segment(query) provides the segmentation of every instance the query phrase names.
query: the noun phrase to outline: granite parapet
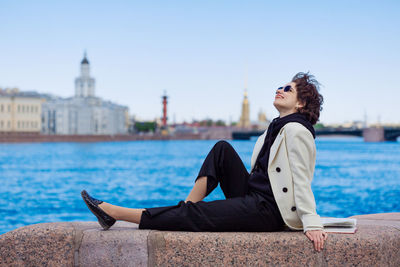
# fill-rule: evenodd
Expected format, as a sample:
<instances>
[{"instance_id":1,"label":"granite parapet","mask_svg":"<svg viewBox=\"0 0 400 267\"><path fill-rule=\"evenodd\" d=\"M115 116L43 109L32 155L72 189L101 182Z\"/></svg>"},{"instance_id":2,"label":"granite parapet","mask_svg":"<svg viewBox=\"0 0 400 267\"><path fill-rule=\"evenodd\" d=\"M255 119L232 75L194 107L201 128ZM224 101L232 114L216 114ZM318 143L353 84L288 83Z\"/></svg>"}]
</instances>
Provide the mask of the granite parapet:
<instances>
[{"instance_id":1,"label":"granite parapet","mask_svg":"<svg viewBox=\"0 0 400 267\"><path fill-rule=\"evenodd\" d=\"M313 245L301 231L267 232L198 232L149 230L139 229L137 224L119 221L109 230L104 231L97 222L64 222L35 224L21 227L0 236L0 266L355 266L400 266L400 212L352 216L358 219L358 231L354 234L338 234L330 233L321 252L314 251Z\"/></svg>"}]
</instances>

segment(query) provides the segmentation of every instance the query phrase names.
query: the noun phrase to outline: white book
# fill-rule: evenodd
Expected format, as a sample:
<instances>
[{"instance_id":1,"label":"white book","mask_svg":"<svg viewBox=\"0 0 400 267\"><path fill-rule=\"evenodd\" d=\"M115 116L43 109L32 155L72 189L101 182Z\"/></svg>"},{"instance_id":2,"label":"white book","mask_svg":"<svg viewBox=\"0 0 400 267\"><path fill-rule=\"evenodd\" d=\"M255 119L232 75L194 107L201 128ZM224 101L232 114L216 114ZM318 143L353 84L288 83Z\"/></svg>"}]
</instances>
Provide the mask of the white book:
<instances>
[{"instance_id":1,"label":"white book","mask_svg":"<svg viewBox=\"0 0 400 267\"><path fill-rule=\"evenodd\" d=\"M336 233L355 233L357 230L357 226L356 228L357 223L357 219L353 218L343 218L325 217L321 217L321 221L324 227L325 232Z\"/></svg>"}]
</instances>

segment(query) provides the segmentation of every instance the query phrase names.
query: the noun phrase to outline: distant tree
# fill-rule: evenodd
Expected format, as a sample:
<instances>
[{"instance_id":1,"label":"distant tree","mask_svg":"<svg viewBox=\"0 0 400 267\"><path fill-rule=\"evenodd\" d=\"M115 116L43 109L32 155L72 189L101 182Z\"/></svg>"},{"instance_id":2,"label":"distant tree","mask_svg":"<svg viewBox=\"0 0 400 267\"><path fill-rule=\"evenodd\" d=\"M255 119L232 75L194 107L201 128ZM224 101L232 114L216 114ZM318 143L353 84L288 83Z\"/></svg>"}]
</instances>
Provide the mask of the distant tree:
<instances>
[{"instance_id":1,"label":"distant tree","mask_svg":"<svg viewBox=\"0 0 400 267\"><path fill-rule=\"evenodd\" d=\"M156 124L158 124L154 121L145 121L143 122L135 122L135 129L139 132L148 132L150 131L154 132L156 128Z\"/></svg>"},{"instance_id":2,"label":"distant tree","mask_svg":"<svg viewBox=\"0 0 400 267\"><path fill-rule=\"evenodd\" d=\"M225 121L221 120L217 120L215 123L216 126L226 126Z\"/></svg>"},{"instance_id":3,"label":"distant tree","mask_svg":"<svg viewBox=\"0 0 400 267\"><path fill-rule=\"evenodd\" d=\"M314 126L315 129L321 129L326 127L321 123L316 123Z\"/></svg>"}]
</instances>

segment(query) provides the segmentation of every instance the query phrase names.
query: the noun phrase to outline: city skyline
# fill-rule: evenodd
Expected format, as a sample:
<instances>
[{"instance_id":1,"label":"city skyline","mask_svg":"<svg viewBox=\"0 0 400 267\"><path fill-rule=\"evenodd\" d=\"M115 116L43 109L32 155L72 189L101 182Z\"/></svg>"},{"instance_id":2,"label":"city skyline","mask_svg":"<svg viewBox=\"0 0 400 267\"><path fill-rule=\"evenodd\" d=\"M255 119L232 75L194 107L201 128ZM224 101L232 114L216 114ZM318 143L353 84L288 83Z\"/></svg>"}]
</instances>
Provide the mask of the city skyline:
<instances>
[{"instance_id":1,"label":"city skyline","mask_svg":"<svg viewBox=\"0 0 400 267\"><path fill-rule=\"evenodd\" d=\"M17 4L11 1L0 3L0 13L3 19L0 29L3 41L0 45L2 63L0 67L0 87L16 87L23 91L33 90L67 97L73 95L74 85L72 81L77 75L77 68L85 50L91 63L93 77L97 80L97 95L128 107L131 114L148 121L161 116L161 97L165 89L168 96L168 123L180 122L206 118L221 119L227 122L239 120L246 76L251 121L255 121L260 110L264 111L270 120L279 115L272 104L276 88L289 81L299 71L310 71L322 85L320 92L325 98L319 122L328 124L364 120L366 115L369 122L400 123L395 111L400 94L395 78L400 71L398 49L400 42L397 26L400 20L396 15L400 9L400 5L396 1L368 2L337 2L330 4L309 1L300 3L292 2L270 4L258 1L240 2L216 2L188 3L183 1L146 3L117 1L111 5L101 2L91 2L79 3L74 1L67 3L24 2ZM382 87L395 87L382 96Z\"/></svg>"}]
</instances>

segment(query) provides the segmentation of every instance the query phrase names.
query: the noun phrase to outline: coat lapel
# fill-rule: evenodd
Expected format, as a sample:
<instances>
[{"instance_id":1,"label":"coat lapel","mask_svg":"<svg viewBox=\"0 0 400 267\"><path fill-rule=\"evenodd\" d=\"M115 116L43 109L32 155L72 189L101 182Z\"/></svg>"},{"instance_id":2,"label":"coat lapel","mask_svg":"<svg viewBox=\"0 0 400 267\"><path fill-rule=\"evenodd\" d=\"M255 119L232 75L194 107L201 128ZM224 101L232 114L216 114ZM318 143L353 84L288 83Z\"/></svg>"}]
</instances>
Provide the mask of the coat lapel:
<instances>
[{"instance_id":1,"label":"coat lapel","mask_svg":"<svg viewBox=\"0 0 400 267\"><path fill-rule=\"evenodd\" d=\"M284 138L283 133L283 131L284 127L282 127L279 133L275 139L273 144L272 145L270 150L269 161L268 166L272 162L276 155L283 138ZM267 132L267 130L266 130L263 135L259 137L258 141L256 143L251 160L251 170L253 170L255 163L256 160L260 152L265 140L265 136Z\"/></svg>"},{"instance_id":2,"label":"coat lapel","mask_svg":"<svg viewBox=\"0 0 400 267\"><path fill-rule=\"evenodd\" d=\"M272 163L275 157L284 137L283 132L282 134L283 130L284 127L283 126L279 133L276 137L274 141L274 142L271 147L270 152L268 163L268 166Z\"/></svg>"}]
</instances>

